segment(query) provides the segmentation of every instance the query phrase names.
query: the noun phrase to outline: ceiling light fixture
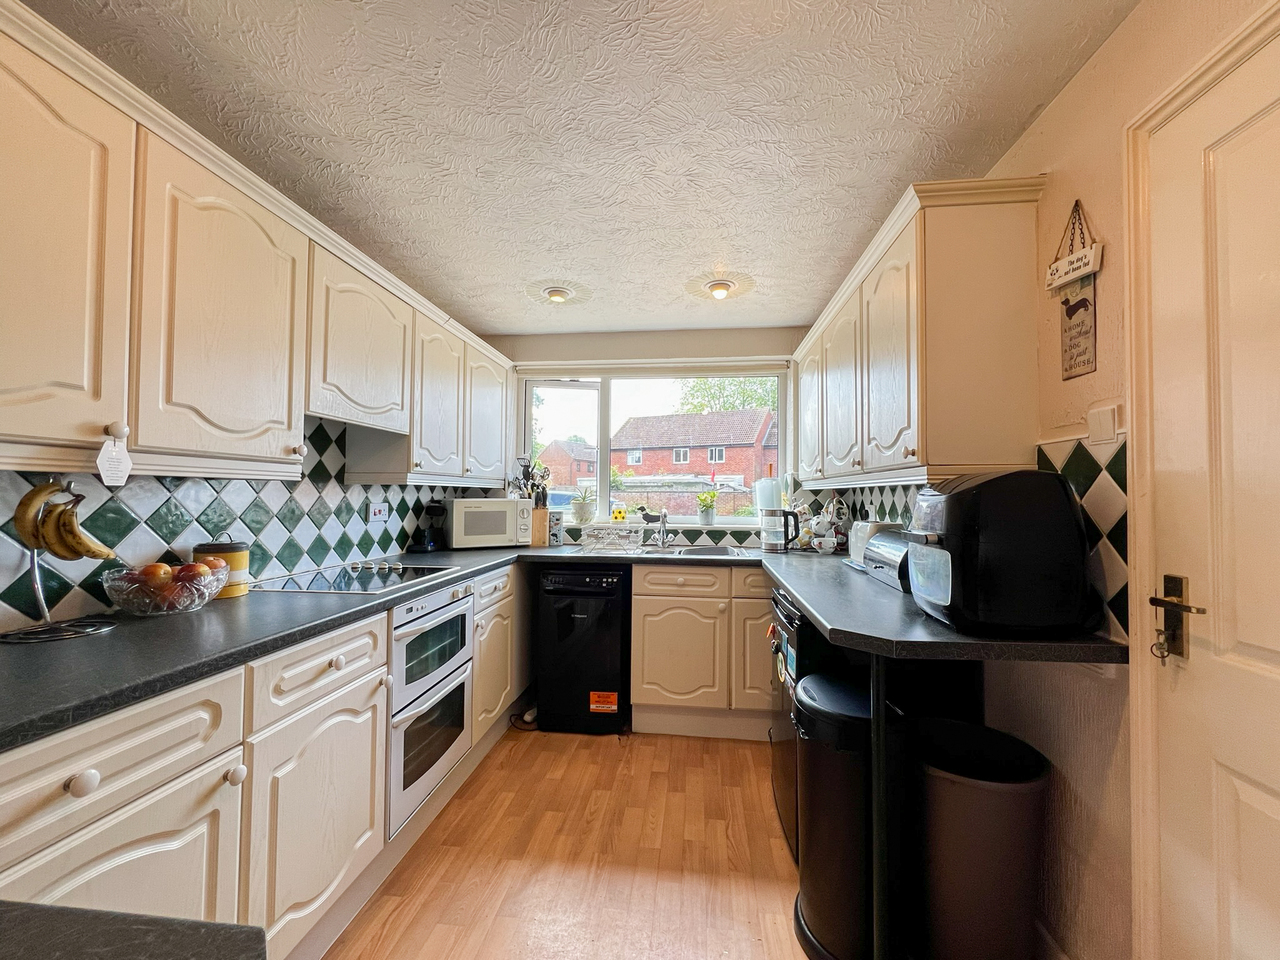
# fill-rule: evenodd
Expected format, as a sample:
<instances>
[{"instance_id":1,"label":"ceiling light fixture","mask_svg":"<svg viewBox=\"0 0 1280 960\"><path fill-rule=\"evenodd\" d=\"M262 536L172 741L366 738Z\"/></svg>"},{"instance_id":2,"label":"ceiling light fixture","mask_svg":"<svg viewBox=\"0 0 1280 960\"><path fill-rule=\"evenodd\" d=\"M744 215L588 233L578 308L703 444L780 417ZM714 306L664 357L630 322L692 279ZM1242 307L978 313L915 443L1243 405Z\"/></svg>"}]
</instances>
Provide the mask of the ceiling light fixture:
<instances>
[{"instance_id":1,"label":"ceiling light fixture","mask_svg":"<svg viewBox=\"0 0 1280 960\"><path fill-rule=\"evenodd\" d=\"M545 292L546 297L551 301L555 303L563 303L572 296L572 292L566 289L559 287L550 287Z\"/></svg>"},{"instance_id":2,"label":"ceiling light fixture","mask_svg":"<svg viewBox=\"0 0 1280 960\"><path fill-rule=\"evenodd\" d=\"M733 289L735 285L731 282L726 280L717 280L707 284L706 290L717 300L722 300L726 298Z\"/></svg>"}]
</instances>

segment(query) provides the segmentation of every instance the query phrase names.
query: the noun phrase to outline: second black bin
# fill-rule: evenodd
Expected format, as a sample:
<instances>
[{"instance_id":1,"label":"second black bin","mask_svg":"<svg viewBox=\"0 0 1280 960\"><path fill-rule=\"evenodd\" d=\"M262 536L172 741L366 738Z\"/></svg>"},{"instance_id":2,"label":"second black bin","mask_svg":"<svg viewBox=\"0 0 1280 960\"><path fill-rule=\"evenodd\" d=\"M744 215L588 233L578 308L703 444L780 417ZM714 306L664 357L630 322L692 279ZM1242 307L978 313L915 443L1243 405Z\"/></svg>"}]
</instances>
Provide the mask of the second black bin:
<instances>
[{"instance_id":1,"label":"second black bin","mask_svg":"<svg viewBox=\"0 0 1280 960\"><path fill-rule=\"evenodd\" d=\"M811 674L796 684L794 722L798 737L797 779L800 888L795 907L795 934L811 960L862 960L871 954L870 700L865 682L826 674Z\"/></svg>"}]
</instances>

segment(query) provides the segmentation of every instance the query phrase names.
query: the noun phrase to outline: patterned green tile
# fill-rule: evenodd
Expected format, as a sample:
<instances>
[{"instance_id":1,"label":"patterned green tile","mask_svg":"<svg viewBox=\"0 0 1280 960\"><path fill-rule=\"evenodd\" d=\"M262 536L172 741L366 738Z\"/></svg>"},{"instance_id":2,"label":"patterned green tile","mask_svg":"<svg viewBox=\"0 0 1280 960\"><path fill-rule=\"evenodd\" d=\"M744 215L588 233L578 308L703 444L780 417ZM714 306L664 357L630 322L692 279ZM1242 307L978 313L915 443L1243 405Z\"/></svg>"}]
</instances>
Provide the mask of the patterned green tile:
<instances>
[{"instance_id":1,"label":"patterned green tile","mask_svg":"<svg viewBox=\"0 0 1280 960\"><path fill-rule=\"evenodd\" d=\"M1083 498L1102 471L1101 467L1083 443L1077 441L1062 468L1062 472L1078 496Z\"/></svg>"},{"instance_id":2,"label":"patterned green tile","mask_svg":"<svg viewBox=\"0 0 1280 960\"><path fill-rule=\"evenodd\" d=\"M323 462L318 460L314 466L307 473L307 477L319 491L334 477L327 467Z\"/></svg>"},{"instance_id":3,"label":"patterned green tile","mask_svg":"<svg viewBox=\"0 0 1280 960\"><path fill-rule=\"evenodd\" d=\"M1128 588L1126 584L1111 598L1107 601L1107 605L1127 635L1129 631L1129 611Z\"/></svg>"},{"instance_id":4,"label":"patterned green tile","mask_svg":"<svg viewBox=\"0 0 1280 960\"><path fill-rule=\"evenodd\" d=\"M1043 471L1056 472L1055 466L1042 447L1037 447L1037 469Z\"/></svg>"},{"instance_id":5,"label":"patterned green tile","mask_svg":"<svg viewBox=\"0 0 1280 960\"><path fill-rule=\"evenodd\" d=\"M0 525L0 533L4 534L11 540L24 549L26 549L20 538L12 518L10 518Z\"/></svg>"},{"instance_id":6,"label":"patterned green tile","mask_svg":"<svg viewBox=\"0 0 1280 960\"><path fill-rule=\"evenodd\" d=\"M377 546L384 554L388 553L394 543L394 538L390 532L384 529L377 539Z\"/></svg>"},{"instance_id":7,"label":"patterned green tile","mask_svg":"<svg viewBox=\"0 0 1280 960\"><path fill-rule=\"evenodd\" d=\"M334 443L339 451L343 456L345 461L347 432L344 428L337 436L334 441Z\"/></svg>"},{"instance_id":8,"label":"patterned green tile","mask_svg":"<svg viewBox=\"0 0 1280 960\"><path fill-rule=\"evenodd\" d=\"M369 556L372 549L377 543L366 528L356 542L356 547L365 557Z\"/></svg>"},{"instance_id":9,"label":"patterned green tile","mask_svg":"<svg viewBox=\"0 0 1280 960\"><path fill-rule=\"evenodd\" d=\"M345 561L351 554L355 546L348 534L344 531L336 540L333 545L333 549L340 559Z\"/></svg>"},{"instance_id":10,"label":"patterned green tile","mask_svg":"<svg viewBox=\"0 0 1280 960\"><path fill-rule=\"evenodd\" d=\"M231 482L230 479L222 478L208 478L207 481L215 492L219 493Z\"/></svg>"},{"instance_id":11,"label":"patterned green tile","mask_svg":"<svg viewBox=\"0 0 1280 960\"><path fill-rule=\"evenodd\" d=\"M345 497L344 497L333 511L333 515L337 518L338 522L345 527L355 515L355 509Z\"/></svg>"},{"instance_id":12,"label":"patterned green tile","mask_svg":"<svg viewBox=\"0 0 1280 960\"><path fill-rule=\"evenodd\" d=\"M106 501L88 517L83 522L84 528L102 543L114 548L142 522L120 501L113 497Z\"/></svg>"},{"instance_id":13,"label":"patterned green tile","mask_svg":"<svg viewBox=\"0 0 1280 960\"><path fill-rule=\"evenodd\" d=\"M213 500L197 518L198 524L213 538L228 529L237 518L235 511L219 497Z\"/></svg>"},{"instance_id":14,"label":"patterned green tile","mask_svg":"<svg viewBox=\"0 0 1280 960\"><path fill-rule=\"evenodd\" d=\"M254 499L242 513L239 519L256 535L260 535L270 522L274 515L270 507L260 497Z\"/></svg>"},{"instance_id":15,"label":"patterned green tile","mask_svg":"<svg viewBox=\"0 0 1280 960\"><path fill-rule=\"evenodd\" d=\"M402 528L395 534L395 542L398 549L402 552L408 545L411 538L409 533Z\"/></svg>"},{"instance_id":16,"label":"patterned green tile","mask_svg":"<svg viewBox=\"0 0 1280 960\"><path fill-rule=\"evenodd\" d=\"M727 531L719 530L708 530L705 535L713 544L718 545L727 536Z\"/></svg>"},{"instance_id":17,"label":"patterned green tile","mask_svg":"<svg viewBox=\"0 0 1280 960\"><path fill-rule=\"evenodd\" d=\"M734 531L729 531L729 536L739 545L744 544L751 536L751 531L736 530Z\"/></svg>"},{"instance_id":18,"label":"patterned green tile","mask_svg":"<svg viewBox=\"0 0 1280 960\"><path fill-rule=\"evenodd\" d=\"M301 545L290 535L276 552L276 559L289 571L294 570L300 560L304 556L305 552Z\"/></svg>"},{"instance_id":19,"label":"patterned green tile","mask_svg":"<svg viewBox=\"0 0 1280 960\"><path fill-rule=\"evenodd\" d=\"M77 585L107 607L113 603L106 593L101 581L102 574L109 569L123 568L125 564L118 559L110 559L102 562L84 579Z\"/></svg>"},{"instance_id":20,"label":"patterned green tile","mask_svg":"<svg viewBox=\"0 0 1280 960\"><path fill-rule=\"evenodd\" d=\"M270 481L257 479L253 479L246 481L255 492L261 492Z\"/></svg>"},{"instance_id":21,"label":"patterned green tile","mask_svg":"<svg viewBox=\"0 0 1280 960\"><path fill-rule=\"evenodd\" d=\"M280 510L276 515L277 519L291 532L296 528L306 513L296 499L290 497L282 506Z\"/></svg>"},{"instance_id":22,"label":"patterned green tile","mask_svg":"<svg viewBox=\"0 0 1280 960\"><path fill-rule=\"evenodd\" d=\"M323 565L330 551L330 545L326 539L322 536L318 535L307 548L306 553L317 565Z\"/></svg>"},{"instance_id":23,"label":"patterned green tile","mask_svg":"<svg viewBox=\"0 0 1280 960\"><path fill-rule=\"evenodd\" d=\"M308 516L312 521L317 529L320 529L333 513L332 509L323 497L318 497L308 512Z\"/></svg>"},{"instance_id":24,"label":"patterned green tile","mask_svg":"<svg viewBox=\"0 0 1280 960\"><path fill-rule=\"evenodd\" d=\"M25 569L11 584L0 593L0 601L12 607L31 619L38 620L40 615L29 572ZM40 564L41 582L46 603L51 610L73 590L73 584L50 567Z\"/></svg>"},{"instance_id":25,"label":"patterned green tile","mask_svg":"<svg viewBox=\"0 0 1280 960\"><path fill-rule=\"evenodd\" d=\"M171 493L177 489L187 478L183 477L175 477L157 476L155 479Z\"/></svg>"},{"instance_id":26,"label":"patterned green tile","mask_svg":"<svg viewBox=\"0 0 1280 960\"><path fill-rule=\"evenodd\" d=\"M179 537L192 522L194 518L177 500L169 498L147 518L146 523L165 543L171 543Z\"/></svg>"},{"instance_id":27,"label":"patterned green tile","mask_svg":"<svg viewBox=\"0 0 1280 960\"><path fill-rule=\"evenodd\" d=\"M260 576L272 559L272 555L269 549L259 541L255 540L251 545L249 551L249 573L255 578Z\"/></svg>"},{"instance_id":28,"label":"patterned green tile","mask_svg":"<svg viewBox=\"0 0 1280 960\"><path fill-rule=\"evenodd\" d=\"M311 432L307 437L307 445L316 457L322 457L324 453L328 451L333 442L327 429L322 425L317 425L316 429Z\"/></svg>"},{"instance_id":29,"label":"patterned green tile","mask_svg":"<svg viewBox=\"0 0 1280 960\"><path fill-rule=\"evenodd\" d=\"M407 501L402 499L395 507L393 511L399 518L402 522L407 517L410 512L410 507Z\"/></svg>"},{"instance_id":30,"label":"patterned green tile","mask_svg":"<svg viewBox=\"0 0 1280 960\"><path fill-rule=\"evenodd\" d=\"M1115 523L1105 537L1117 552L1121 559L1127 563L1127 514L1123 514Z\"/></svg>"},{"instance_id":31,"label":"patterned green tile","mask_svg":"<svg viewBox=\"0 0 1280 960\"><path fill-rule=\"evenodd\" d=\"M1115 482L1122 492L1127 493L1127 442L1121 444L1108 462L1105 469Z\"/></svg>"},{"instance_id":32,"label":"patterned green tile","mask_svg":"<svg viewBox=\"0 0 1280 960\"><path fill-rule=\"evenodd\" d=\"M1089 550L1092 551L1103 538L1103 534L1099 527L1086 510L1082 510L1083 521L1086 532L1086 537Z\"/></svg>"}]
</instances>

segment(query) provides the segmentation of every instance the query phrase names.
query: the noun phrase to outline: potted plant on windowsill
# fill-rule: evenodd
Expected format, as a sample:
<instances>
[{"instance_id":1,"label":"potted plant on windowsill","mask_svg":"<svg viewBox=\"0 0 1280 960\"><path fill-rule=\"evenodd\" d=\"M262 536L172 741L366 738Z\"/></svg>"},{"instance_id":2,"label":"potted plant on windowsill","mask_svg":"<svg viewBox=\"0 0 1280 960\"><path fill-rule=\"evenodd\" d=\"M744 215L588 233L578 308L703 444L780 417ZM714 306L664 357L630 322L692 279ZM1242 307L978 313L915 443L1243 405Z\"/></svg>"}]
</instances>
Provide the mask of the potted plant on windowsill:
<instances>
[{"instance_id":1,"label":"potted plant on windowsill","mask_svg":"<svg viewBox=\"0 0 1280 960\"><path fill-rule=\"evenodd\" d=\"M698 520L701 525L708 526L715 524L716 514L716 503L719 493L713 489L696 494L698 509Z\"/></svg>"},{"instance_id":2,"label":"potted plant on windowsill","mask_svg":"<svg viewBox=\"0 0 1280 960\"><path fill-rule=\"evenodd\" d=\"M583 524L587 523L593 519L595 509L596 495L594 488L579 487L574 495L570 500L573 518L576 523Z\"/></svg>"}]
</instances>

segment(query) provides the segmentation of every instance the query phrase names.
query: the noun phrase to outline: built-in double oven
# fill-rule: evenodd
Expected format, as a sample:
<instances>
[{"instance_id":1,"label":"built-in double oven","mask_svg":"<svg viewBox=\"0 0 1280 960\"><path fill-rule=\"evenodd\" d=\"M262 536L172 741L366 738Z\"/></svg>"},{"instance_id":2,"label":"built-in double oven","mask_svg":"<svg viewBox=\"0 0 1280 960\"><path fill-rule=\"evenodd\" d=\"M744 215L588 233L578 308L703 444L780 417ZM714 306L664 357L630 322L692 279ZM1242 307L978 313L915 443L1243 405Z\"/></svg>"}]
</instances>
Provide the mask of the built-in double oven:
<instances>
[{"instance_id":1,"label":"built-in double oven","mask_svg":"<svg viewBox=\"0 0 1280 960\"><path fill-rule=\"evenodd\" d=\"M392 621L391 668L392 681L389 750L388 835L393 837L472 745L471 709L472 689L473 622L472 586L467 584L430 595L395 608Z\"/></svg>"}]
</instances>

